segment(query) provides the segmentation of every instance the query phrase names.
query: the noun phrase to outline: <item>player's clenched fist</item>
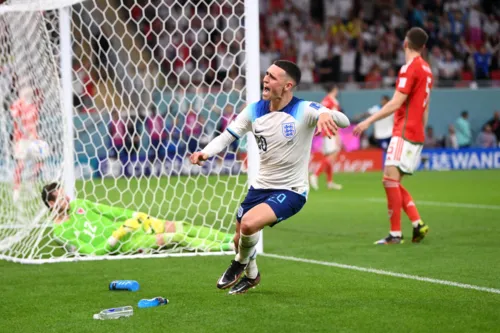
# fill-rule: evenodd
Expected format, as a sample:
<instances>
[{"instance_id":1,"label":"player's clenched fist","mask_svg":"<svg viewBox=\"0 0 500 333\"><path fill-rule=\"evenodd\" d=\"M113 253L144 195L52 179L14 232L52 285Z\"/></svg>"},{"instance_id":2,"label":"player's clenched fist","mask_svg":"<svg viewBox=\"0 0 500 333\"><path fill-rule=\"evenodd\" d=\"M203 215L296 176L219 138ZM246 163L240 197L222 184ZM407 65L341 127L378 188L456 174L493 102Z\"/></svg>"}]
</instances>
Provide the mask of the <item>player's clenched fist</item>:
<instances>
[{"instance_id":1,"label":"player's clenched fist","mask_svg":"<svg viewBox=\"0 0 500 333\"><path fill-rule=\"evenodd\" d=\"M202 165L204 161L206 161L208 158L208 154L201 152L195 152L190 156L190 160L192 164Z\"/></svg>"}]
</instances>

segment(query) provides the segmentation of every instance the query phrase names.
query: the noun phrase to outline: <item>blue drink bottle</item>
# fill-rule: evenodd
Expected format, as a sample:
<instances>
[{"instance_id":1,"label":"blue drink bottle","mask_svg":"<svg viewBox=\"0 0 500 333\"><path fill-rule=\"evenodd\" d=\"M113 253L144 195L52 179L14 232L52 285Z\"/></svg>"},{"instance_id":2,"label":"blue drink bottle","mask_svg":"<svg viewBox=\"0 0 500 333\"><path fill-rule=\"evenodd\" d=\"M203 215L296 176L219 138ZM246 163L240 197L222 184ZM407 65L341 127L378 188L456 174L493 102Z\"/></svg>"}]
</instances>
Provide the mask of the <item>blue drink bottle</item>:
<instances>
[{"instance_id":1,"label":"blue drink bottle","mask_svg":"<svg viewBox=\"0 0 500 333\"><path fill-rule=\"evenodd\" d=\"M148 299L141 299L138 303L138 307L141 308L146 308L159 306L168 304L168 299L161 297L154 297L156 298Z\"/></svg>"},{"instance_id":2,"label":"blue drink bottle","mask_svg":"<svg viewBox=\"0 0 500 333\"><path fill-rule=\"evenodd\" d=\"M109 286L109 290L125 290L134 291L134 292L139 290L139 284L137 281L131 280L116 280L111 282Z\"/></svg>"}]
</instances>

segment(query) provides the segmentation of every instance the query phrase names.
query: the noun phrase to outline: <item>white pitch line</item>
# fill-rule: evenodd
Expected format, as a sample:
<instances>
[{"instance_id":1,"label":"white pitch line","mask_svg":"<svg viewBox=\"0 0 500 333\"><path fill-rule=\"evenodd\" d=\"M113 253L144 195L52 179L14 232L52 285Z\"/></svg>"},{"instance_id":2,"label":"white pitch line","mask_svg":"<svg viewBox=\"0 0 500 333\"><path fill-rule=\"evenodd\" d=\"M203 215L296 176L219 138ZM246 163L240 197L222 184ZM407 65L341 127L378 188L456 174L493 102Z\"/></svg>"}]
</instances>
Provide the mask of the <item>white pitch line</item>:
<instances>
[{"instance_id":1,"label":"white pitch line","mask_svg":"<svg viewBox=\"0 0 500 333\"><path fill-rule=\"evenodd\" d=\"M490 288L444 280L430 278L400 273L356 266L337 263L293 257L266 253L262 253L258 255L267 257L291 261L313 264L333 267L369 273L370 273L413 280L455 287L472 290L480 291L497 294L500 294L500 289Z\"/></svg>"},{"instance_id":2,"label":"white pitch line","mask_svg":"<svg viewBox=\"0 0 500 333\"><path fill-rule=\"evenodd\" d=\"M463 203L447 202L427 201L415 201L416 206L420 205L435 206L443 207L462 208L479 209L500 210L500 206L496 205L487 205L479 204ZM381 198L366 198L366 201L373 202L381 203L385 203L387 199Z\"/></svg>"}]
</instances>

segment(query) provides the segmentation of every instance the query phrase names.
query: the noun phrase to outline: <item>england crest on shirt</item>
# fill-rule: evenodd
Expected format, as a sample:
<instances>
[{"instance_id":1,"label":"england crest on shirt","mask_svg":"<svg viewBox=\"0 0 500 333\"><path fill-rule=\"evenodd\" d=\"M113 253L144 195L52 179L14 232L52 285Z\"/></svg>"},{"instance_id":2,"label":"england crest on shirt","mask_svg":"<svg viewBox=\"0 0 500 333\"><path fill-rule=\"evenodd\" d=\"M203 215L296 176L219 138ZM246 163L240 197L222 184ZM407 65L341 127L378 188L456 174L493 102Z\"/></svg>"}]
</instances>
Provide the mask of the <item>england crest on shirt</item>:
<instances>
[{"instance_id":1,"label":"england crest on shirt","mask_svg":"<svg viewBox=\"0 0 500 333\"><path fill-rule=\"evenodd\" d=\"M285 138L289 139L294 137L296 133L296 129L295 122L288 122L286 123L282 123L282 132Z\"/></svg>"}]
</instances>

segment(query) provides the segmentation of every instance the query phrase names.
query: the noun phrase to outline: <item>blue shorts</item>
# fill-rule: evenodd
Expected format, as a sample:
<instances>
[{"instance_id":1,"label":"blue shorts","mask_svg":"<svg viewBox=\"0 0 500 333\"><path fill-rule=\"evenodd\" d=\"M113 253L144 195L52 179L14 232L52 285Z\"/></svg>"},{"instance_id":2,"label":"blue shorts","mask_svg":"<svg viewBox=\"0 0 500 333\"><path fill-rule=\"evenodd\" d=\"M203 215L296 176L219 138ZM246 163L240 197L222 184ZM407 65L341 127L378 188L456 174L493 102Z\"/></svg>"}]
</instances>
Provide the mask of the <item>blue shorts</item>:
<instances>
[{"instance_id":1,"label":"blue shorts","mask_svg":"<svg viewBox=\"0 0 500 333\"><path fill-rule=\"evenodd\" d=\"M237 220L239 224L243 216L251 209L259 204L264 203L268 204L272 209L277 217L277 221L270 225L271 227L280 222L298 213L304 205L306 201L306 197L292 191L288 190L260 189L255 189L251 187L248 192L246 197L239 207L237 214Z\"/></svg>"}]
</instances>

